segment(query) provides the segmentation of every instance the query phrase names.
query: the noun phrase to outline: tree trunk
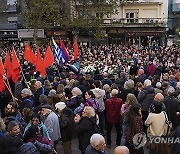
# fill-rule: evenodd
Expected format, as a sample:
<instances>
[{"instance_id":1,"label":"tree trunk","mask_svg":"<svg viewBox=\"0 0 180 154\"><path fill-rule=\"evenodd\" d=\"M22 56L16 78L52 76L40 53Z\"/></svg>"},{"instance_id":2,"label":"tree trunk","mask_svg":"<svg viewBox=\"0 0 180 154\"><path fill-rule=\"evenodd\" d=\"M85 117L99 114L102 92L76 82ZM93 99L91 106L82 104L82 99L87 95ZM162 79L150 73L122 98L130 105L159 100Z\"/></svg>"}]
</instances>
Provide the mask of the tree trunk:
<instances>
[{"instance_id":1,"label":"tree trunk","mask_svg":"<svg viewBox=\"0 0 180 154\"><path fill-rule=\"evenodd\" d=\"M37 41L38 33L37 35L38 29L36 28L34 28L33 39L34 37L34 44L37 45Z\"/></svg>"}]
</instances>

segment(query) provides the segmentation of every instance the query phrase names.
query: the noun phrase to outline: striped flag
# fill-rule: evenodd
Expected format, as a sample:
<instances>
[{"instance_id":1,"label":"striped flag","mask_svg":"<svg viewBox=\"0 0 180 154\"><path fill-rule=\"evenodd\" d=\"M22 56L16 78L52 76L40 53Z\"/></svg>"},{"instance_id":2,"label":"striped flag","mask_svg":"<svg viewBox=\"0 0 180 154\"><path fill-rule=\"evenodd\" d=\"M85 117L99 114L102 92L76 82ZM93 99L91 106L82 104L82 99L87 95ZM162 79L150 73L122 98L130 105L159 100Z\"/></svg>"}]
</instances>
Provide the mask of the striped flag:
<instances>
[{"instance_id":1,"label":"striped flag","mask_svg":"<svg viewBox=\"0 0 180 154\"><path fill-rule=\"evenodd\" d=\"M54 44L55 54L55 58L58 64L62 63L66 63L64 62L68 61L68 58L61 48L60 49L53 38L52 37L53 46Z\"/></svg>"}]
</instances>

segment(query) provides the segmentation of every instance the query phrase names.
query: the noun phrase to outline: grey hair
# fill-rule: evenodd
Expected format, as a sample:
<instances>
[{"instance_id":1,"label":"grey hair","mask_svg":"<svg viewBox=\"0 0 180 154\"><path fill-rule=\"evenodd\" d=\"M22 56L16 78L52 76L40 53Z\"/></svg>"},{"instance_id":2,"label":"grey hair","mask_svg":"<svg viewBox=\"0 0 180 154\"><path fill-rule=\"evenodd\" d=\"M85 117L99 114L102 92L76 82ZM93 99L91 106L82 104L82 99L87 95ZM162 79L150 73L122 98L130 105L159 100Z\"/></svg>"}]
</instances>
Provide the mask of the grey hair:
<instances>
[{"instance_id":1,"label":"grey hair","mask_svg":"<svg viewBox=\"0 0 180 154\"><path fill-rule=\"evenodd\" d=\"M175 89L171 86L170 86L167 91L167 93L170 97L171 96L175 93Z\"/></svg>"},{"instance_id":2,"label":"grey hair","mask_svg":"<svg viewBox=\"0 0 180 154\"><path fill-rule=\"evenodd\" d=\"M151 84L151 80L147 79L144 81L144 84L145 88L146 86L150 86Z\"/></svg>"},{"instance_id":3,"label":"grey hair","mask_svg":"<svg viewBox=\"0 0 180 154\"><path fill-rule=\"evenodd\" d=\"M90 143L93 148L94 148L98 145L99 145L102 140L105 140L103 136L99 134L93 134L90 139Z\"/></svg>"},{"instance_id":4,"label":"grey hair","mask_svg":"<svg viewBox=\"0 0 180 154\"><path fill-rule=\"evenodd\" d=\"M164 96L160 93L158 93L154 96L154 100L160 102L162 102L164 100Z\"/></svg>"},{"instance_id":5,"label":"grey hair","mask_svg":"<svg viewBox=\"0 0 180 154\"><path fill-rule=\"evenodd\" d=\"M42 86L42 85L41 81L36 81L36 85L37 83L41 88Z\"/></svg>"},{"instance_id":6,"label":"grey hair","mask_svg":"<svg viewBox=\"0 0 180 154\"><path fill-rule=\"evenodd\" d=\"M81 95L82 93L82 92L78 87L74 87L72 90L72 91L76 91L77 95Z\"/></svg>"},{"instance_id":7,"label":"grey hair","mask_svg":"<svg viewBox=\"0 0 180 154\"><path fill-rule=\"evenodd\" d=\"M111 92L111 96L117 96L118 94L118 90L117 89L113 89Z\"/></svg>"}]
</instances>

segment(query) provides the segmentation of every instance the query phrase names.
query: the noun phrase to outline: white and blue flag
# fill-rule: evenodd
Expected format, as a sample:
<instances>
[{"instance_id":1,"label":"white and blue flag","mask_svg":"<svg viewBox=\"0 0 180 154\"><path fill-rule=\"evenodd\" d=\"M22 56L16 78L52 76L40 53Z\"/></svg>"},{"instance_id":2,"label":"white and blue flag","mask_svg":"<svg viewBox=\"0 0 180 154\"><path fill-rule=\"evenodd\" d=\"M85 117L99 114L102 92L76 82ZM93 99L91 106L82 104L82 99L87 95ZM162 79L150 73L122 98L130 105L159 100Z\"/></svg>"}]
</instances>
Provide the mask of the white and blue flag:
<instances>
[{"instance_id":1,"label":"white and blue flag","mask_svg":"<svg viewBox=\"0 0 180 154\"><path fill-rule=\"evenodd\" d=\"M64 63L68 60L67 59L66 56L62 50L56 43L54 39L52 37L53 46L54 44L55 54L55 58L57 62L57 64Z\"/></svg>"}]
</instances>

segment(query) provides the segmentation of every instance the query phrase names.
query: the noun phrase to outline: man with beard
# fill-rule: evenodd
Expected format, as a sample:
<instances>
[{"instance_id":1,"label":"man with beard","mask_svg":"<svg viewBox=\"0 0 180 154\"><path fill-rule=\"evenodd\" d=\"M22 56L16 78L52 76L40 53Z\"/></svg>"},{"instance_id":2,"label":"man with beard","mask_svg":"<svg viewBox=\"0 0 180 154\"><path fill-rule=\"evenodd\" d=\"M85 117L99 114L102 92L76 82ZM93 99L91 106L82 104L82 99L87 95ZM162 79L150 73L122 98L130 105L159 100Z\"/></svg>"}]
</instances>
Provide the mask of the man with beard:
<instances>
[{"instance_id":1,"label":"man with beard","mask_svg":"<svg viewBox=\"0 0 180 154\"><path fill-rule=\"evenodd\" d=\"M20 121L21 117L21 115L19 111L16 103L15 102L12 102L8 103L8 104L6 108L6 115L5 122L6 126L12 121L18 121L16 122Z\"/></svg>"}]
</instances>

